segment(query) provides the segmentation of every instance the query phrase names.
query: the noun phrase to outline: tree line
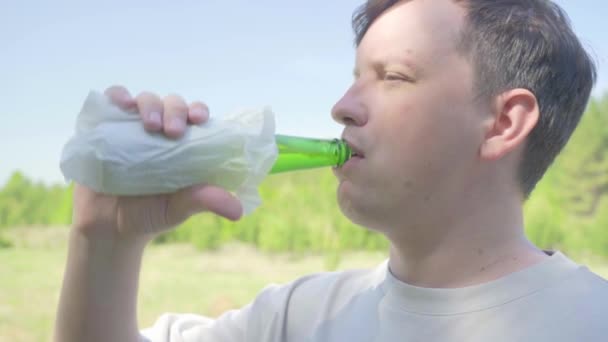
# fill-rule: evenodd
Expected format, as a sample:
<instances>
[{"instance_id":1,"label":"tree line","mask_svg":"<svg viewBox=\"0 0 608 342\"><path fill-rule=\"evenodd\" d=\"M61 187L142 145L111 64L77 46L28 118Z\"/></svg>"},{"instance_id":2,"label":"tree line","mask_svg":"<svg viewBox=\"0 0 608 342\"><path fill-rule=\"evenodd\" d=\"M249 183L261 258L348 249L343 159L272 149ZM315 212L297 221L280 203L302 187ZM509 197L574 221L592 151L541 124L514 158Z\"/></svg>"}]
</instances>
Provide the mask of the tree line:
<instances>
[{"instance_id":1,"label":"tree line","mask_svg":"<svg viewBox=\"0 0 608 342\"><path fill-rule=\"evenodd\" d=\"M155 243L189 242L201 249L215 249L227 242L236 240L249 243L266 252L327 253L329 263L335 263L343 250L384 250L389 245L381 235L354 225L344 218L338 207L335 196L337 182L329 170L311 170L269 176L259 188L264 204L252 214L235 223L210 215L196 215L177 228L158 237ZM544 248L555 248L574 254L587 252L608 257L608 119L608 95L591 101L578 127L565 149L558 157L525 205L525 225L528 236L538 245ZM0 235L3 229L34 225L65 226L70 224L72 212L72 185L48 185L30 180L24 173L16 171L0 191Z\"/></svg>"}]
</instances>

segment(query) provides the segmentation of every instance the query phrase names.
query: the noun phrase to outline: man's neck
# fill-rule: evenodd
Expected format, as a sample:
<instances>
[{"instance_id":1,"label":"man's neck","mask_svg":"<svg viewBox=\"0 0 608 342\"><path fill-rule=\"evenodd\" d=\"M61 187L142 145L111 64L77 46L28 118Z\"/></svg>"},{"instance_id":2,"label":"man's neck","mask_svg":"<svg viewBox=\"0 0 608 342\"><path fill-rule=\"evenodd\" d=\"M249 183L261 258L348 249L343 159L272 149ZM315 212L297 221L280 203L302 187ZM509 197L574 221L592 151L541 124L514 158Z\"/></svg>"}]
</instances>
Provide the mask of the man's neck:
<instances>
[{"instance_id":1,"label":"man's neck","mask_svg":"<svg viewBox=\"0 0 608 342\"><path fill-rule=\"evenodd\" d=\"M395 245L391 245L389 266L392 273L396 278L411 285L432 288L456 288L476 285L495 280L517 271L533 265L547 258L549 256L526 241L522 242L499 251L481 247L465 250L439 250L421 259L408 258L403 256Z\"/></svg>"},{"instance_id":2,"label":"man's neck","mask_svg":"<svg viewBox=\"0 0 608 342\"><path fill-rule=\"evenodd\" d=\"M457 219L453 219L443 224L435 224L424 227L405 227L396 234L389 236L391 244L389 265L392 273L400 280L414 286L438 288L455 288L479 284L497 279L546 259L548 255L528 241L523 230L523 214L520 202L515 197L511 200L491 201L469 207L477 210L467 210L461 207L461 212Z\"/></svg>"}]
</instances>

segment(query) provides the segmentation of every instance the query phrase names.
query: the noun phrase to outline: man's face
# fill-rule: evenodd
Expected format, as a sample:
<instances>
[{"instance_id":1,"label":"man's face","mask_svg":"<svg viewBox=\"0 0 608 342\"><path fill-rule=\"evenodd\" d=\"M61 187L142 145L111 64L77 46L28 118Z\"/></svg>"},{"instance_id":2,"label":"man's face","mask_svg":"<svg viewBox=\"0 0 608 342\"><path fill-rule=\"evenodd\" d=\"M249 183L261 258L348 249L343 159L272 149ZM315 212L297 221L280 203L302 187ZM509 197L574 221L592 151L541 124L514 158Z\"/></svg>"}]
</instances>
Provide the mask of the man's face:
<instances>
[{"instance_id":1,"label":"man's face","mask_svg":"<svg viewBox=\"0 0 608 342\"><path fill-rule=\"evenodd\" d=\"M364 156L354 158L335 173L339 179L338 198L342 211L354 222L374 229L385 230L399 225L428 223L428 219L441 215L441 209L458 198L474 179L479 147L483 139L481 109L473 100L473 70L469 62L457 52L456 48L464 20L464 10L450 1L432 1L414 0L401 2L387 11L373 23L357 49L354 83L334 106L331 116L346 125L343 136Z\"/></svg>"}]
</instances>

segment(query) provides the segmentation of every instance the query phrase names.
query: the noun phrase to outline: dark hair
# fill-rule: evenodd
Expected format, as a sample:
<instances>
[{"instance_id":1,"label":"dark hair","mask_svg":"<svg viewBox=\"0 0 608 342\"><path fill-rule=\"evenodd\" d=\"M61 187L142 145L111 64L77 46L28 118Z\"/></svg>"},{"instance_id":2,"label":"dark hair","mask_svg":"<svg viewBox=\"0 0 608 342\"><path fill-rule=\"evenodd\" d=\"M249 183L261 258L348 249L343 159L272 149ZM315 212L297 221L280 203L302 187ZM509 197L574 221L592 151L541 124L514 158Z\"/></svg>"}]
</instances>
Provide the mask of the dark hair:
<instances>
[{"instance_id":1,"label":"dark hair","mask_svg":"<svg viewBox=\"0 0 608 342\"><path fill-rule=\"evenodd\" d=\"M529 89L536 96L540 111L539 121L527 138L524 153L518 169L518 183L526 200L532 191L569 139L578 124L587 104L596 76L596 70L593 62L573 32L568 17L560 7L548 0L452 0L463 6L467 13L459 47L460 52L471 60L475 69L475 88L486 101L508 89L521 88ZM400 1L396 0L369 0L353 13L352 23L355 34L355 44L358 46L372 23L386 10Z\"/></svg>"}]
</instances>

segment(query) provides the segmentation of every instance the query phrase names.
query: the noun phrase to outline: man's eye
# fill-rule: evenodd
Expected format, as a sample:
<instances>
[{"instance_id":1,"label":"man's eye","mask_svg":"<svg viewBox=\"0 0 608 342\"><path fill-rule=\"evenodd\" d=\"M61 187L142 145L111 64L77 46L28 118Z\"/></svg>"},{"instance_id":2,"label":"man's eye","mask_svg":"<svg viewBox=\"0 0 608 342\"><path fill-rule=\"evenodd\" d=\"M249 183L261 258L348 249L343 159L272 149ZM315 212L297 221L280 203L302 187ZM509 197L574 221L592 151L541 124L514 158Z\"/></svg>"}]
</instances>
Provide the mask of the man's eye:
<instances>
[{"instance_id":1,"label":"man's eye","mask_svg":"<svg viewBox=\"0 0 608 342\"><path fill-rule=\"evenodd\" d=\"M399 81L408 82L411 80L406 76L401 74L390 72L387 73L386 72L383 78L383 79L387 81Z\"/></svg>"}]
</instances>

